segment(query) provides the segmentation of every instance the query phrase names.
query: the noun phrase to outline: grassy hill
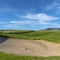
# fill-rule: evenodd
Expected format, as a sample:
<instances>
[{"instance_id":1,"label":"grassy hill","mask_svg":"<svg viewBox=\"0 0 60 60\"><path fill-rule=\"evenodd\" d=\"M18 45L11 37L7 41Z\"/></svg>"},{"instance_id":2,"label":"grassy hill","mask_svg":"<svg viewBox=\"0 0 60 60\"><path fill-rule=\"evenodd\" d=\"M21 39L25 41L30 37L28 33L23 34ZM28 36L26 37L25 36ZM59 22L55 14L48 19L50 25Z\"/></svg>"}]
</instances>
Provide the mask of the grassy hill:
<instances>
[{"instance_id":1,"label":"grassy hill","mask_svg":"<svg viewBox=\"0 0 60 60\"><path fill-rule=\"evenodd\" d=\"M48 28L45 30L60 30L60 28Z\"/></svg>"},{"instance_id":2,"label":"grassy hill","mask_svg":"<svg viewBox=\"0 0 60 60\"><path fill-rule=\"evenodd\" d=\"M54 42L60 42L60 30L53 30L49 29L51 30L42 30L38 31L28 30L17 30L5 31L0 31L0 36L8 36L10 38L16 38L21 39L34 40L46 40Z\"/></svg>"}]
</instances>

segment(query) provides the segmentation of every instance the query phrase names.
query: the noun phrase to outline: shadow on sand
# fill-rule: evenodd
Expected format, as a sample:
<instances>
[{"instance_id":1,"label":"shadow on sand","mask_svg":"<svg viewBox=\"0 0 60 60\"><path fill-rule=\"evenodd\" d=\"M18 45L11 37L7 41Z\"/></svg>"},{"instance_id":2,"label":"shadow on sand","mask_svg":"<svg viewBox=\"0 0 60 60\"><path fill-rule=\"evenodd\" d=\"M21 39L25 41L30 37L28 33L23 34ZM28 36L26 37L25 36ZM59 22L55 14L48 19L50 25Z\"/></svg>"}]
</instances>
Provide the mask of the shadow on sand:
<instances>
[{"instance_id":1,"label":"shadow on sand","mask_svg":"<svg viewBox=\"0 0 60 60\"><path fill-rule=\"evenodd\" d=\"M0 44L6 41L7 39L8 41L8 36L0 36Z\"/></svg>"}]
</instances>

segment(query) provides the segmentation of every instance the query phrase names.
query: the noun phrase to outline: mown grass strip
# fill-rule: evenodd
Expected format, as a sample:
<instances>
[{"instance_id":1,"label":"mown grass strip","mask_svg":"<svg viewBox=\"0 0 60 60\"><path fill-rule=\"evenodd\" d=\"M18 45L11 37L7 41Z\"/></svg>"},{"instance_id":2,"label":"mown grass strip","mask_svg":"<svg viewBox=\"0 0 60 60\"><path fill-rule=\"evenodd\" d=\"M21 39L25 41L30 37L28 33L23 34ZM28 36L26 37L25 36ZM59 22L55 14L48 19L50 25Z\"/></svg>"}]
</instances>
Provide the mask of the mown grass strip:
<instances>
[{"instance_id":1,"label":"mown grass strip","mask_svg":"<svg viewBox=\"0 0 60 60\"><path fill-rule=\"evenodd\" d=\"M54 56L46 57L42 57L30 56L24 56L16 55L12 54L0 53L0 60L60 60L60 56Z\"/></svg>"}]
</instances>

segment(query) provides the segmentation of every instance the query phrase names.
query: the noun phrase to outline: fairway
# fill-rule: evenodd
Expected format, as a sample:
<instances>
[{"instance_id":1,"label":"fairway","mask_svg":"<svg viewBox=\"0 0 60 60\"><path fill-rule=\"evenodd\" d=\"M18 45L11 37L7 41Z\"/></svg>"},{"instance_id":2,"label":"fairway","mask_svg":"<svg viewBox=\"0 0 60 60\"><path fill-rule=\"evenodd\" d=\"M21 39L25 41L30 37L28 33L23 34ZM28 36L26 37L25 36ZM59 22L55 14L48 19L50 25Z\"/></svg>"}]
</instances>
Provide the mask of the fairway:
<instances>
[{"instance_id":1,"label":"fairway","mask_svg":"<svg viewBox=\"0 0 60 60\"><path fill-rule=\"evenodd\" d=\"M30 40L47 40L51 42L55 42L60 43L60 30L42 30L38 31L28 30L13 30L9 31L2 31L0 32L0 36L6 36L10 38L22 39L27 40L25 39Z\"/></svg>"}]
</instances>

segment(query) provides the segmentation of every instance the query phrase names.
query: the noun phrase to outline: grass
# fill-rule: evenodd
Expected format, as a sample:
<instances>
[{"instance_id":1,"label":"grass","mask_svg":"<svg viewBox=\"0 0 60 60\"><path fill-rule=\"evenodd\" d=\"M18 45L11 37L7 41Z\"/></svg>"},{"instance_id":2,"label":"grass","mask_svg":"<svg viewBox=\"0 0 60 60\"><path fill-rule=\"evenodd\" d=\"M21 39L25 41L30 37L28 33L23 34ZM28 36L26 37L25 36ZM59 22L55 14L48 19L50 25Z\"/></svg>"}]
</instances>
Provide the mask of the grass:
<instances>
[{"instance_id":1,"label":"grass","mask_svg":"<svg viewBox=\"0 0 60 60\"><path fill-rule=\"evenodd\" d=\"M47 40L52 42L56 42L60 43L60 31L50 31L46 30L40 31L32 31L28 30L30 31L26 30L15 30L17 31L13 30L15 31L0 31L0 35L1 37L6 36L10 38L16 38L21 39L34 40L42 40L40 39L45 40ZM3 53L1 51L0 56L0 60L60 60L60 56L53 56L47 57L43 57L29 56L22 56L11 54L9 54Z\"/></svg>"},{"instance_id":2,"label":"grass","mask_svg":"<svg viewBox=\"0 0 60 60\"><path fill-rule=\"evenodd\" d=\"M12 54L0 53L0 60L60 60L60 56L54 56L46 57L42 57L30 56L21 56Z\"/></svg>"},{"instance_id":3,"label":"grass","mask_svg":"<svg viewBox=\"0 0 60 60\"><path fill-rule=\"evenodd\" d=\"M52 42L56 42L60 43L60 31L55 31L51 30L53 31L44 30L40 31L36 31L24 30L17 30L15 31L6 31L0 32L0 36L7 36L11 38L26 39L31 40L42 40L40 39L45 40L47 40Z\"/></svg>"}]
</instances>

